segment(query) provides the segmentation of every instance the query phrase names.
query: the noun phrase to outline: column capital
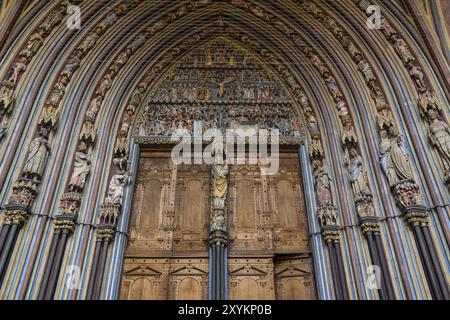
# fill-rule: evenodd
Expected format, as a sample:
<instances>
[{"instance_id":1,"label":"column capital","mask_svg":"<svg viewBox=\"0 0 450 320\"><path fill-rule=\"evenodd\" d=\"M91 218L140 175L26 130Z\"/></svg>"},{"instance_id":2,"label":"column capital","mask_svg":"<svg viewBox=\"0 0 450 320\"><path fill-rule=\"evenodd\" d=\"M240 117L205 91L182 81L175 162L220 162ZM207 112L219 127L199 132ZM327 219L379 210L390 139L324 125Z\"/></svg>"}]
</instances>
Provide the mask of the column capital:
<instances>
[{"instance_id":1,"label":"column capital","mask_svg":"<svg viewBox=\"0 0 450 320\"><path fill-rule=\"evenodd\" d=\"M8 224L13 224L17 225L21 227L25 224L28 219L30 215L28 207L21 205L7 205L5 210L4 211L4 222Z\"/></svg>"},{"instance_id":2,"label":"column capital","mask_svg":"<svg viewBox=\"0 0 450 320\"><path fill-rule=\"evenodd\" d=\"M336 243L340 242L340 238L339 227L336 225L332 226L323 226L322 229L322 234L325 242L330 243Z\"/></svg>"},{"instance_id":3,"label":"column capital","mask_svg":"<svg viewBox=\"0 0 450 320\"><path fill-rule=\"evenodd\" d=\"M97 238L103 240L107 241L111 241L114 239L115 235L115 226L110 224L101 224L97 226L96 234Z\"/></svg>"},{"instance_id":4,"label":"column capital","mask_svg":"<svg viewBox=\"0 0 450 320\"><path fill-rule=\"evenodd\" d=\"M403 210L403 217L410 227L420 226L424 226L428 225L429 221L429 214L426 208L426 207L418 205L419 206L412 206L408 207Z\"/></svg>"},{"instance_id":5,"label":"column capital","mask_svg":"<svg viewBox=\"0 0 450 320\"><path fill-rule=\"evenodd\" d=\"M365 217L360 219L361 223L361 230L364 235L366 235L369 233L371 233L375 235L379 235L380 233L380 219L377 217Z\"/></svg>"}]
</instances>

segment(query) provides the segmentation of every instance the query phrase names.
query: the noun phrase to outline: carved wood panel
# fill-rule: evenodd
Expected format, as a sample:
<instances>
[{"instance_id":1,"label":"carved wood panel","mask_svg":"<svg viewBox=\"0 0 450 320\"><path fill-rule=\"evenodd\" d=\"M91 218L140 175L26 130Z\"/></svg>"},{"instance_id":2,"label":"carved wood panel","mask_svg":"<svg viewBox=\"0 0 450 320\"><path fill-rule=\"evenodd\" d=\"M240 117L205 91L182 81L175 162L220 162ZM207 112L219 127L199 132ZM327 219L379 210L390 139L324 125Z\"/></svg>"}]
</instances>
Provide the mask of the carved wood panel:
<instances>
[{"instance_id":1,"label":"carved wood panel","mask_svg":"<svg viewBox=\"0 0 450 320\"><path fill-rule=\"evenodd\" d=\"M233 258L228 260L229 274L229 296L230 300L271 300L275 299L274 289L273 260L270 258Z\"/></svg>"},{"instance_id":2,"label":"carved wood panel","mask_svg":"<svg viewBox=\"0 0 450 320\"><path fill-rule=\"evenodd\" d=\"M208 260L205 256L204 258L126 258L124 262L124 272L122 276L122 282L120 295L120 299L127 300L198 300L207 299L208 277Z\"/></svg>"},{"instance_id":3,"label":"carved wood panel","mask_svg":"<svg viewBox=\"0 0 450 320\"><path fill-rule=\"evenodd\" d=\"M274 270L276 290L276 296L277 300L311 300L316 298L314 282L312 260L309 255L303 255L301 256L295 256L279 257L274 260Z\"/></svg>"},{"instance_id":4,"label":"carved wood panel","mask_svg":"<svg viewBox=\"0 0 450 320\"><path fill-rule=\"evenodd\" d=\"M203 165L187 165L183 164L178 167L177 176L177 185L175 193L176 204L175 209L174 249L175 250L207 250L207 242L208 233L207 228L208 224L209 210L210 176L211 172L209 166Z\"/></svg>"},{"instance_id":5,"label":"carved wood panel","mask_svg":"<svg viewBox=\"0 0 450 320\"><path fill-rule=\"evenodd\" d=\"M208 246L207 242L210 207L211 167L206 165L172 165L169 150L142 148L130 224L130 239L125 255L121 292L121 299L207 299L208 277ZM229 196L226 203L230 230L229 257L228 261L229 281L229 299L312 299L316 298L312 261L310 254L302 181L297 151L282 147L280 154L280 168L277 174L269 176L261 175L260 164L230 165Z\"/></svg>"}]
</instances>

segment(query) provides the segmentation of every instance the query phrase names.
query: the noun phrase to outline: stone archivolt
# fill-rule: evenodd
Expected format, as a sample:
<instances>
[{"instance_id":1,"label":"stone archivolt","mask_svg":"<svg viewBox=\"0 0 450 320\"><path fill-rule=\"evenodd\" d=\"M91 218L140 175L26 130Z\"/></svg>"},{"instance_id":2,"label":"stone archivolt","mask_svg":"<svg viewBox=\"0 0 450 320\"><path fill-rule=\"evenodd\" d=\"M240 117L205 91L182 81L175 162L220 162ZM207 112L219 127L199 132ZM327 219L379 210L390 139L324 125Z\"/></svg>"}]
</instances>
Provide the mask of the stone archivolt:
<instances>
[{"instance_id":1,"label":"stone archivolt","mask_svg":"<svg viewBox=\"0 0 450 320\"><path fill-rule=\"evenodd\" d=\"M107 28L111 27L116 21L134 6L134 4L119 4L113 8L112 13L107 14L103 21L99 24L103 27L95 27L78 46L74 49L68 63L67 63L48 97L44 107L42 110L36 133L30 144L22 173L16 184L9 198L5 212L5 216L18 205L25 203L24 212L28 213L38 193L38 187L43 178L43 174L46 169L47 162L49 154L52 148L52 137L57 128L60 106L63 97L66 92L66 87L88 51L92 49L95 45L100 36L104 34ZM66 3L62 3L58 10L52 12L48 17L41 27L38 32L42 32L47 35L62 19L62 10L66 10ZM69 221L73 221L76 216L73 209L80 204L79 197L75 197L77 200L72 197L66 196L61 204L61 208L67 216ZM29 42L29 47L28 51L22 51L20 55L27 53L27 60L31 58L42 44L41 41L33 44ZM79 159L86 156L85 152L89 148L79 148L78 152L83 153L83 156L79 155ZM13 79L17 80L18 74ZM9 81L15 84L17 81Z\"/></svg>"},{"instance_id":2,"label":"stone archivolt","mask_svg":"<svg viewBox=\"0 0 450 320\"><path fill-rule=\"evenodd\" d=\"M267 127L274 123L283 130L284 137L297 138L305 134L293 119L299 118L294 111L297 107L308 128L309 155L314 171L314 184L318 205L317 213L326 242L339 242L339 220L334 199L332 175L327 162L316 115L313 111L304 92L284 64L269 50L263 48L245 34L228 27L226 18L218 18L214 30L206 30L191 37L181 44L169 50L159 62L154 64L133 92L125 108L115 141L113 160L109 174L107 191L98 216L98 237L113 240L115 227L122 210L124 189L130 178L128 161L131 142L147 138L146 143L159 143L158 136L168 137L175 127L191 128L194 121L202 121L209 127L215 127L218 119L229 118L229 123L252 126L255 122ZM374 73L365 55L339 24L320 7L311 1L295 1L302 8L330 30L355 63L371 93L378 114L377 121L380 138L380 161L397 204L405 213L405 219L413 225L427 223L427 212L409 210L418 207L423 208L423 200L407 148L399 132L398 123L386 101L381 82ZM99 38L138 2L131 5L119 4L85 37L70 57L51 90L41 114L38 128L27 151L25 165L8 201L4 219L20 225L24 222L37 194L58 124L60 109L68 85L87 53L94 48ZM96 87L82 124L72 170L67 182L66 191L60 200L60 211L55 222L55 229L73 230L84 188L90 172L90 163L98 132L96 121L104 105L104 101L120 71L129 63L130 59L145 42L180 18L210 5L211 1L193 1L179 6L130 41L129 45L118 53ZM282 32L311 63L320 75L333 100L340 119L340 135L356 211L363 224L363 232L379 233L370 185L351 114L337 77L313 48L305 44L300 34L285 21L253 2L234 0L230 4L247 12ZM428 122L430 139L442 159L445 171L445 182L449 182L450 154L450 131L438 99L430 87L429 81L405 41L388 22L384 21L382 31L407 69L419 93L418 104L422 117ZM48 35L61 21L57 11L48 17L36 34L32 34L16 58L7 79L0 85L0 112L5 130L8 125L7 117L14 110L15 86L31 60L42 45ZM273 65L275 75L266 74L262 85L237 88L232 83L236 81L236 74L215 74L210 66L215 63L224 67L238 69L244 58L238 46L230 45L223 57L210 39L217 39L217 34L223 34L251 51L268 65ZM280 96L293 96L296 101L265 102L266 97L278 97L269 83L277 77L284 77L283 81L288 89ZM203 65L201 72L211 72L210 84L197 88L195 76L183 80L189 68L199 68L194 63ZM201 44L203 61L189 60L193 65L173 65L173 61L198 49ZM148 123L151 118L164 119L156 129L156 122ZM134 138L132 130L137 114L138 119ZM148 99L143 100L147 91L151 92ZM267 109L257 109L267 103ZM270 118L276 118L272 124L268 122ZM194 101L201 102L191 108ZM229 49L236 50L234 56Z\"/></svg>"},{"instance_id":3,"label":"stone archivolt","mask_svg":"<svg viewBox=\"0 0 450 320\"><path fill-rule=\"evenodd\" d=\"M61 22L67 5L67 1L62 1L55 6L55 7L39 25L37 29L33 31L26 44L14 59L12 64L8 69L7 73L0 85L0 119L1 123L0 132L0 142L6 133L15 104L15 89L20 80L21 77L28 67L32 59L43 45L45 40L50 34Z\"/></svg>"},{"instance_id":4,"label":"stone archivolt","mask_svg":"<svg viewBox=\"0 0 450 320\"><path fill-rule=\"evenodd\" d=\"M364 55L358 48L347 32L346 32L339 26L337 21L332 18L321 8L311 1L295 1L305 10L312 15L324 25L338 40L341 45L350 55L364 78L374 100L378 112L377 121L381 139L380 148L380 161L388 180L389 184L393 189L393 195L397 203L401 209L405 209L405 203L402 199L412 192L414 195L408 203L410 206L422 206L423 202L420 190L415 180L416 179L409 164L409 156L399 133L398 125L392 114L390 107L387 104L379 83ZM383 21L383 26L385 33L389 34L389 38L396 42L396 50L399 54L407 66L415 60L404 41L395 41L397 33L392 28L387 21ZM354 194L358 210L361 218L369 215L373 215L374 211L371 201L372 195L368 193L364 196ZM394 146L394 150L398 150L397 145L401 148L401 154L397 155L408 164L403 167L396 167L391 165L391 146ZM350 148L354 149L350 152L359 152L351 144L357 145L350 139L346 139L345 134L343 138L347 160L349 157ZM348 131L352 132L349 136L353 137L353 129L346 130L345 127L352 127L352 124L341 117L344 125L344 132ZM407 170L408 174L402 178L392 181L393 175L398 176L403 176L401 172ZM334 82L332 87L329 86L330 90L340 91L335 87L337 86ZM422 73L419 66L414 66L414 70L418 73ZM392 167L391 174L388 174L387 166ZM423 84L423 73L418 83ZM363 207L368 212L360 212ZM352 184L355 184L357 180L352 179ZM320 62L314 63L320 67ZM319 61L319 57L312 60ZM351 142L346 145L346 141Z\"/></svg>"}]
</instances>

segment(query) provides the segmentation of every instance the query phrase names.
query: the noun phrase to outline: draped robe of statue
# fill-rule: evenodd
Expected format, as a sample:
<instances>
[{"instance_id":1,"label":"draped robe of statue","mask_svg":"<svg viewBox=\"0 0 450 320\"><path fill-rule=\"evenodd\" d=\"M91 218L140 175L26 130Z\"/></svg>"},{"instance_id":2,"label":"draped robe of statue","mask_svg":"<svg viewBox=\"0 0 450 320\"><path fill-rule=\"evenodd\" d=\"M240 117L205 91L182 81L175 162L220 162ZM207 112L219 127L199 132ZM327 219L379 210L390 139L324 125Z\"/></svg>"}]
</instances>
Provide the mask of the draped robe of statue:
<instances>
[{"instance_id":1,"label":"draped robe of statue","mask_svg":"<svg viewBox=\"0 0 450 320\"><path fill-rule=\"evenodd\" d=\"M432 143L439 150L444 162L444 164L447 170L450 169L450 128L448 124L438 118L437 113L433 110L429 110L429 116L431 120L429 131L429 136Z\"/></svg>"},{"instance_id":2,"label":"draped robe of statue","mask_svg":"<svg viewBox=\"0 0 450 320\"><path fill-rule=\"evenodd\" d=\"M382 141L380 147L380 162L385 173L387 177L390 187L393 187L399 183L403 181L410 180L414 180L413 174L407 151L400 136L389 139L386 137L382 138Z\"/></svg>"},{"instance_id":3,"label":"draped robe of statue","mask_svg":"<svg viewBox=\"0 0 450 320\"><path fill-rule=\"evenodd\" d=\"M26 176L32 178L36 177L41 178L43 174L46 164L48 156L48 152L47 139L42 136L38 136L31 142L28 153L23 172Z\"/></svg>"},{"instance_id":4,"label":"draped robe of statue","mask_svg":"<svg viewBox=\"0 0 450 320\"><path fill-rule=\"evenodd\" d=\"M355 197L361 197L359 196L370 194L370 190L369 190L365 172L363 166L362 157L352 150L351 152L350 159L349 170L353 193L354 193Z\"/></svg>"},{"instance_id":5,"label":"draped robe of statue","mask_svg":"<svg viewBox=\"0 0 450 320\"><path fill-rule=\"evenodd\" d=\"M128 180L128 176L130 175L124 172L121 172L121 173L114 175L111 180L107 196L105 200L105 204L123 205L122 204L122 202L124 194L124 187Z\"/></svg>"},{"instance_id":6,"label":"draped robe of statue","mask_svg":"<svg viewBox=\"0 0 450 320\"><path fill-rule=\"evenodd\" d=\"M227 164L214 164L214 192L213 192L215 207L217 209L223 209L228 187L227 180L228 168Z\"/></svg>"},{"instance_id":7,"label":"draped robe of statue","mask_svg":"<svg viewBox=\"0 0 450 320\"><path fill-rule=\"evenodd\" d=\"M323 164L323 165L317 168L314 173L315 181L315 185L318 198L319 205L326 204L331 204L332 202L330 180L328 173L328 169L326 164Z\"/></svg>"},{"instance_id":8,"label":"draped robe of statue","mask_svg":"<svg viewBox=\"0 0 450 320\"><path fill-rule=\"evenodd\" d=\"M69 184L70 190L76 190L81 189L85 186L86 178L90 169L89 158L89 154L87 154L82 151L78 151L75 155L75 159L74 170L71 178Z\"/></svg>"}]
</instances>

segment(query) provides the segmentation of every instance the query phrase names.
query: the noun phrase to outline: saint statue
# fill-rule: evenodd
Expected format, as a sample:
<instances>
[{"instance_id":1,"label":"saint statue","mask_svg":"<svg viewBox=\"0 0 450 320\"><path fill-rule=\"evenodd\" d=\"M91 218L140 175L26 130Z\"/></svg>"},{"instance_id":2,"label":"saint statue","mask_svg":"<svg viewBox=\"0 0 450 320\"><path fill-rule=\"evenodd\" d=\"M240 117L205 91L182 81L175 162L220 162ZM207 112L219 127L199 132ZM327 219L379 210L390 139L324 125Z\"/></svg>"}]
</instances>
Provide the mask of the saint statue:
<instances>
[{"instance_id":1,"label":"saint statue","mask_svg":"<svg viewBox=\"0 0 450 320\"><path fill-rule=\"evenodd\" d=\"M401 182L409 180L414 180L414 177L409 159L409 156L405 147L401 136L396 136L389 138L388 132L384 130L380 132L381 140L379 154L380 162L383 170L388 180L390 187L393 187Z\"/></svg>"},{"instance_id":2,"label":"saint statue","mask_svg":"<svg viewBox=\"0 0 450 320\"><path fill-rule=\"evenodd\" d=\"M225 201L227 193L228 185L227 181L228 169L228 164L217 164L217 163L213 165L213 176L214 190L213 194L214 200L214 209L223 209L225 206Z\"/></svg>"},{"instance_id":3,"label":"saint statue","mask_svg":"<svg viewBox=\"0 0 450 320\"><path fill-rule=\"evenodd\" d=\"M439 116L436 110L431 109L427 112L430 122L429 133L429 137L432 143L439 151L443 159L446 170L450 169L450 128L448 124L443 121L439 119Z\"/></svg>"},{"instance_id":4,"label":"saint statue","mask_svg":"<svg viewBox=\"0 0 450 320\"><path fill-rule=\"evenodd\" d=\"M315 168L314 172L316 192L318 197L318 201L319 205L326 204L330 204L332 203L330 179L328 173L328 169L326 164L322 164L322 162L318 160L314 160L313 164Z\"/></svg>"},{"instance_id":5,"label":"saint statue","mask_svg":"<svg viewBox=\"0 0 450 320\"><path fill-rule=\"evenodd\" d=\"M8 83L5 83L0 86L0 115L3 115L12 111L12 107L14 102L14 90L13 86Z\"/></svg>"},{"instance_id":6,"label":"saint statue","mask_svg":"<svg viewBox=\"0 0 450 320\"><path fill-rule=\"evenodd\" d=\"M348 166L352 188L355 198L359 198L360 196L372 194L371 193L368 186L367 178L367 174L363 167L363 163L362 158L355 149L351 149L349 153Z\"/></svg>"},{"instance_id":7,"label":"saint statue","mask_svg":"<svg viewBox=\"0 0 450 320\"><path fill-rule=\"evenodd\" d=\"M226 151L223 145L223 141L221 141L216 138L212 142L211 154L214 158L213 171L213 197L214 209L223 209L225 206L225 201L228 187L227 178L229 170L227 165L224 160L224 156L226 155Z\"/></svg>"},{"instance_id":8,"label":"saint statue","mask_svg":"<svg viewBox=\"0 0 450 320\"><path fill-rule=\"evenodd\" d=\"M30 178L42 178L43 173L48 159L49 148L47 138L47 131L41 130L38 136L33 139L31 143L29 148L27 157L23 171L23 175Z\"/></svg>"},{"instance_id":9,"label":"saint statue","mask_svg":"<svg viewBox=\"0 0 450 320\"><path fill-rule=\"evenodd\" d=\"M87 176L90 170L90 154L86 153L88 148L84 142L81 142L79 145L78 150L75 155L75 159L74 170L71 178L68 185L70 191L74 191L83 189L86 181Z\"/></svg>"},{"instance_id":10,"label":"saint statue","mask_svg":"<svg viewBox=\"0 0 450 320\"><path fill-rule=\"evenodd\" d=\"M131 172L120 171L119 173L112 176L108 191L107 197L105 199L105 204L109 204L120 205L121 207L122 203L124 194L124 187L127 183L129 180L130 175L131 177Z\"/></svg>"}]
</instances>

